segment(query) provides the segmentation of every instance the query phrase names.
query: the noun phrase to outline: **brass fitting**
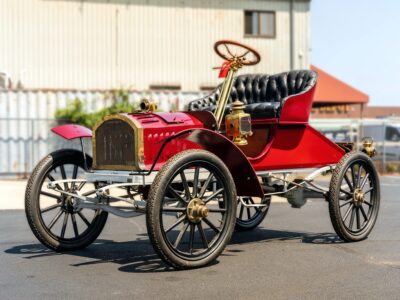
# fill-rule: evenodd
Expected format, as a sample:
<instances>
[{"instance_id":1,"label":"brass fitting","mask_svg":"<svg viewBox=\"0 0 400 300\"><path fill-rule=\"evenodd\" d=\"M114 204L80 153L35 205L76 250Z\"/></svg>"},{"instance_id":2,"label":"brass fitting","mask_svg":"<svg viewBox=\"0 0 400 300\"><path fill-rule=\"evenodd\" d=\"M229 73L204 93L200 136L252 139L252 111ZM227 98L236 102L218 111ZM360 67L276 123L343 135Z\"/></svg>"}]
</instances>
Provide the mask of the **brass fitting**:
<instances>
[{"instance_id":1,"label":"brass fitting","mask_svg":"<svg viewBox=\"0 0 400 300\"><path fill-rule=\"evenodd\" d=\"M364 137L362 140L363 149L361 150L365 153L370 157L374 157L376 154L376 150L374 145L373 144L373 138L371 137Z\"/></svg>"},{"instance_id":2,"label":"brass fitting","mask_svg":"<svg viewBox=\"0 0 400 300\"><path fill-rule=\"evenodd\" d=\"M251 119L250 114L244 112L244 105L242 101L236 100L232 105L232 112L225 117L226 136L233 138L233 142L241 147L248 144L246 137L252 135L251 124Z\"/></svg>"},{"instance_id":3,"label":"brass fitting","mask_svg":"<svg viewBox=\"0 0 400 300\"><path fill-rule=\"evenodd\" d=\"M155 112L157 109L157 105L153 102L147 99L143 99L140 104L140 110L143 112Z\"/></svg>"}]
</instances>

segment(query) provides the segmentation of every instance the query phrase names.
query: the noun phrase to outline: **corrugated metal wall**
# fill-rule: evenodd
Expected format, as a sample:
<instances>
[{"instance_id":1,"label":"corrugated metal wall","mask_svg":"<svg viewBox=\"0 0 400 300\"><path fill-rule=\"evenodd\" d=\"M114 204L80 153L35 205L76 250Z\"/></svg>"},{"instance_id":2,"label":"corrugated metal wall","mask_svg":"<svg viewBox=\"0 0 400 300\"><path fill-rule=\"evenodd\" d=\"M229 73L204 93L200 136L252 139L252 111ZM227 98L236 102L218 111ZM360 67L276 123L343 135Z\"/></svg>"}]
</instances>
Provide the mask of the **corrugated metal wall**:
<instances>
[{"instance_id":1,"label":"corrugated metal wall","mask_svg":"<svg viewBox=\"0 0 400 300\"><path fill-rule=\"evenodd\" d=\"M214 42L220 39L233 39L249 44L261 52L263 60L259 65L242 71L249 73L257 72L274 73L290 69L290 29L289 0L88 0L0 0L0 72L7 72L15 83L20 79L27 88L52 88L105 89L123 86L139 90L148 89L151 84L166 85L180 85L184 91L196 91L201 86L217 85L217 71L211 71L212 67L220 65L221 61L214 53L212 49ZM277 38L273 39L255 38L244 38L243 9L276 11ZM309 67L309 36L308 23L309 1L295 0L295 67Z\"/></svg>"}]
</instances>

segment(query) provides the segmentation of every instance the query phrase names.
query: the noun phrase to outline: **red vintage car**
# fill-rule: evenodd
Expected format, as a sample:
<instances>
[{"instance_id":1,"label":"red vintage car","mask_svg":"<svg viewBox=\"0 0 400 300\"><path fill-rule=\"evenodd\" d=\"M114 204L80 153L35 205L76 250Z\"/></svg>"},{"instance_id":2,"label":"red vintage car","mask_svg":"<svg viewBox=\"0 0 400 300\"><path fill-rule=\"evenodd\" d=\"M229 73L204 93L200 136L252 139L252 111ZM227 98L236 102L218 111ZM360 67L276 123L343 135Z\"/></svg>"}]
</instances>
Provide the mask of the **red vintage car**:
<instances>
[{"instance_id":1,"label":"red vintage car","mask_svg":"<svg viewBox=\"0 0 400 300\"><path fill-rule=\"evenodd\" d=\"M232 41L224 41L215 43L215 51L224 61L219 75L225 80L207 97L190 102L186 112L167 113L155 112L154 105L148 101L141 102L141 111L108 116L96 125L93 131L78 125L65 125L52 128L53 132L69 140L81 139L82 151L63 149L49 154L34 169L27 186L26 195L26 213L31 229L40 242L49 248L60 252L81 249L91 244L101 233L109 213L128 218L144 213L149 237L154 249L165 262L175 268L182 269L205 266L217 258L230 240L234 230L251 230L261 223L267 214L272 194L285 197L294 208L304 205L308 197L326 198L333 227L340 238L346 241L359 241L367 238L377 219L380 201L379 177L370 157L375 153L371 138L364 139L362 149L351 143L334 144L308 124L318 74L310 70L292 71L274 75L257 74L234 76L241 67L257 64L261 57L254 49ZM328 189L314 181L319 175L332 175ZM86 153L82 139L92 137L93 158ZM295 176L308 172L307 176Z\"/></svg>"}]
</instances>

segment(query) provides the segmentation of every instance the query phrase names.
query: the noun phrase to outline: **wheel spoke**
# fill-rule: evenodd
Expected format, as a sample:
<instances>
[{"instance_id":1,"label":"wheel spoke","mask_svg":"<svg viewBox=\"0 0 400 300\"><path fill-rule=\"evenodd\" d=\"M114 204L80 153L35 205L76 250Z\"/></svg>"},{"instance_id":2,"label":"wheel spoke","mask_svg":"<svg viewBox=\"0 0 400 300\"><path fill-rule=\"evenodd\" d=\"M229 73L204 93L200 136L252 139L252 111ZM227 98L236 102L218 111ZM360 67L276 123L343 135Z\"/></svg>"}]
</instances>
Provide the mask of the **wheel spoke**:
<instances>
[{"instance_id":1,"label":"wheel spoke","mask_svg":"<svg viewBox=\"0 0 400 300\"><path fill-rule=\"evenodd\" d=\"M221 231L221 230L217 228L213 223L206 218L203 218L203 221L212 229L217 233L220 233Z\"/></svg>"},{"instance_id":2,"label":"wheel spoke","mask_svg":"<svg viewBox=\"0 0 400 300\"><path fill-rule=\"evenodd\" d=\"M86 182L87 181L84 181L80 183L77 189L79 191L85 186Z\"/></svg>"},{"instance_id":3,"label":"wheel spoke","mask_svg":"<svg viewBox=\"0 0 400 300\"><path fill-rule=\"evenodd\" d=\"M177 221L164 232L167 233L173 229L181 223L186 219L186 215L185 214L183 215L177 219Z\"/></svg>"},{"instance_id":4,"label":"wheel spoke","mask_svg":"<svg viewBox=\"0 0 400 300\"><path fill-rule=\"evenodd\" d=\"M62 227L61 234L61 238L64 238L67 225L68 221L68 213L65 213L65 214Z\"/></svg>"},{"instance_id":5,"label":"wheel spoke","mask_svg":"<svg viewBox=\"0 0 400 300\"><path fill-rule=\"evenodd\" d=\"M340 191L341 192L345 194L349 197L350 197L354 196L349 192L341 188ZM348 200L348 198L346 199L340 199L343 200Z\"/></svg>"},{"instance_id":6,"label":"wheel spoke","mask_svg":"<svg viewBox=\"0 0 400 300\"><path fill-rule=\"evenodd\" d=\"M163 211L168 212L185 212L186 210L186 208L184 207L163 207L163 209L162 207Z\"/></svg>"},{"instance_id":7,"label":"wheel spoke","mask_svg":"<svg viewBox=\"0 0 400 300\"><path fill-rule=\"evenodd\" d=\"M220 209L214 208L216 209L210 208L209 211L211 213L223 213L227 211L226 209Z\"/></svg>"},{"instance_id":8,"label":"wheel spoke","mask_svg":"<svg viewBox=\"0 0 400 300\"><path fill-rule=\"evenodd\" d=\"M176 240L173 247L178 248L181 241L184 235L184 234L189 226L190 224L189 222L185 222L185 223L182 227Z\"/></svg>"},{"instance_id":9,"label":"wheel spoke","mask_svg":"<svg viewBox=\"0 0 400 300\"><path fill-rule=\"evenodd\" d=\"M168 191L170 191L176 199L184 203L185 204L187 204L187 200L186 202L173 188L169 186L168 189Z\"/></svg>"},{"instance_id":10,"label":"wheel spoke","mask_svg":"<svg viewBox=\"0 0 400 300\"><path fill-rule=\"evenodd\" d=\"M200 221L197 225L198 229L199 232L203 243L204 247L208 249L209 247L207 239L203 228L201 223Z\"/></svg>"},{"instance_id":11,"label":"wheel spoke","mask_svg":"<svg viewBox=\"0 0 400 300\"><path fill-rule=\"evenodd\" d=\"M54 180L55 182L55 179L52 175L48 174L46 176L49 180L53 182ZM58 184L56 184L57 189L62 190L64 189Z\"/></svg>"},{"instance_id":12,"label":"wheel spoke","mask_svg":"<svg viewBox=\"0 0 400 300\"><path fill-rule=\"evenodd\" d=\"M91 190L93 191L89 191L81 194L83 196L88 196L93 194L96 193L96 190Z\"/></svg>"},{"instance_id":13,"label":"wheel spoke","mask_svg":"<svg viewBox=\"0 0 400 300\"><path fill-rule=\"evenodd\" d=\"M195 226L194 224L190 224L190 229L189 246L189 252L192 253L193 253L193 244L194 240Z\"/></svg>"},{"instance_id":14,"label":"wheel spoke","mask_svg":"<svg viewBox=\"0 0 400 300\"><path fill-rule=\"evenodd\" d=\"M75 237L78 237L79 235L78 228L75 216L74 214L71 214L71 218L73 226L73 230L74 230Z\"/></svg>"},{"instance_id":15,"label":"wheel spoke","mask_svg":"<svg viewBox=\"0 0 400 300\"><path fill-rule=\"evenodd\" d=\"M357 183L356 174L354 169L355 165L351 165L350 170L351 168L352 181L353 185L353 189L356 189L357 187Z\"/></svg>"},{"instance_id":16,"label":"wheel spoke","mask_svg":"<svg viewBox=\"0 0 400 300\"><path fill-rule=\"evenodd\" d=\"M261 211L261 209L257 207L254 207L254 209L255 209L257 213ZM255 204L255 203L252 198L249 198L249 201L252 203L250 204Z\"/></svg>"},{"instance_id":17,"label":"wheel spoke","mask_svg":"<svg viewBox=\"0 0 400 300\"><path fill-rule=\"evenodd\" d=\"M198 191L199 175L199 171L200 171L199 167L195 167L194 177L193 190L193 197L197 197Z\"/></svg>"},{"instance_id":18,"label":"wheel spoke","mask_svg":"<svg viewBox=\"0 0 400 300\"><path fill-rule=\"evenodd\" d=\"M199 198L202 198L203 197L205 192L206 192L207 188L210 183L212 178L213 178L213 173L210 172L210 173L203 185L201 189L199 194Z\"/></svg>"},{"instance_id":19,"label":"wheel spoke","mask_svg":"<svg viewBox=\"0 0 400 300\"><path fill-rule=\"evenodd\" d=\"M353 200L351 199L347 201L339 206L339 207L343 207L347 205L352 203Z\"/></svg>"},{"instance_id":20,"label":"wheel spoke","mask_svg":"<svg viewBox=\"0 0 400 300\"><path fill-rule=\"evenodd\" d=\"M41 213L45 213L49 211L53 210L59 207L61 207L61 204L59 203L52 205L41 210Z\"/></svg>"},{"instance_id":21,"label":"wheel spoke","mask_svg":"<svg viewBox=\"0 0 400 300\"><path fill-rule=\"evenodd\" d=\"M356 215L357 229L360 229L361 225L360 218L360 210L357 206L356 211Z\"/></svg>"},{"instance_id":22,"label":"wheel spoke","mask_svg":"<svg viewBox=\"0 0 400 300\"><path fill-rule=\"evenodd\" d=\"M364 177L362 182L360 186L361 189L365 186L366 182L369 177L369 173L366 173L366 176Z\"/></svg>"},{"instance_id":23,"label":"wheel spoke","mask_svg":"<svg viewBox=\"0 0 400 300\"><path fill-rule=\"evenodd\" d=\"M368 218L366 213L363 207L364 206L360 206L360 209L365 221L368 221Z\"/></svg>"},{"instance_id":24,"label":"wheel spoke","mask_svg":"<svg viewBox=\"0 0 400 300\"><path fill-rule=\"evenodd\" d=\"M373 205L367 201L363 200L365 201L363 203L368 205L370 207L374 206Z\"/></svg>"},{"instance_id":25,"label":"wheel spoke","mask_svg":"<svg viewBox=\"0 0 400 300\"><path fill-rule=\"evenodd\" d=\"M190 200L191 199L191 195L188 184L184 171L181 171L180 176L181 176L181 180L184 187L185 192L187 200Z\"/></svg>"},{"instance_id":26,"label":"wheel spoke","mask_svg":"<svg viewBox=\"0 0 400 300\"><path fill-rule=\"evenodd\" d=\"M63 213L63 212L61 209L57 214L52 220L49 224L48 227L51 231L51 229L59 219Z\"/></svg>"},{"instance_id":27,"label":"wheel spoke","mask_svg":"<svg viewBox=\"0 0 400 300\"><path fill-rule=\"evenodd\" d=\"M357 175L357 187L361 186L360 185L361 179L361 172L363 167L361 166L363 165L359 165L359 167Z\"/></svg>"},{"instance_id":28,"label":"wheel spoke","mask_svg":"<svg viewBox=\"0 0 400 300\"><path fill-rule=\"evenodd\" d=\"M50 197L55 199L60 200L60 196L47 192L43 191L41 191L40 194L45 196Z\"/></svg>"},{"instance_id":29,"label":"wheel spoke","mask_svg":"<svg viewBox=\"0 0 400 300\"><path fill-rule=\"evenodd\" d=\"M372 187L370 188L364 192L364 196L365 195L370 192L375 188Z\"/></svg>"},{"instance_id":30,"label":"wheel spoke","mask_svg":"<svg viewBox=\"0 0 400 300\"><path fill-rule=\"evenodd\" d=\"M240 202L240 208L239 219L242 219L244 210L244 206L243 203Z\"/></svg>"},{"instance_id":31,"label":"wheel spoke","mask_svg":"<svg viewBox=\"0 0 400 300\"><path fill-rule=\"evenodd\" d=\"M344 178L346 182L350 189L350 191L354 191L353 185L351 183L347 175L348 174L344 174Z\"/></svg>"},{"instance_id":32,"label":"wheel spoke","mask_svg":"<svg viewBox=\"0 0 400 300\"><path fill-rule=\"evenodd\" d=\"M60 168L61 173L63 180L66 180L67 179L65 170L64 165L61 165ZM68 190L69 186L68 187L68 183L64 182L64 186L65 190Z\"/></svg>"},{"instance_id":33,"label":"wheel spoke","mask_svg":"<svg viewBox=\"0 0 400 300\"><path fill-rule=\"evenodd\" d=\"M350 219L349 228L351 230L352 230L354 221L355 214L355 210L353 205Z\"/></svg>"},{"instance_id":34,"label":"wheel spoke","mask_svg":"<svg viewBox=\"0 0 400 300\"><path fill-rule=\"evenodd\" d=\"M76 179L77 177L78 169L78 165L74 165L72 176L72 179Z\"/></svg>"},{"instance_id":35,"label":"wheel spoke","mask_svg":"<svg viewBox=\"0 0 400 300\"><path fill-rule=\"evenodd\" d=\"M349 207L345 213L345 215L343 217L343 221L344 223L347 219L349 215L352 210L353 205L349 206Z\"/></svg>"},{"instance_id":36,"label":"wheel spoke","mask_svg":"<svg viewBox=\"0 0 400 300\"><path fill-rule=\"evenodd\" d=\"M90 223L87 219L82 213L83 212L78 212L79 217L82 219L87 226L88 228L90 225Z\"/></svg>"},{"instance_id":37,"label":"wheel spoke","mask_svg":"<svg viewBox=\"0 0 400 300\"><path fill-rule=\"evenodd\" d=\"M206 203L213 199L222 192L224 191L224 188L221 188L219 189L211 195L207 197L204 201L204 203Z\"/></svg>"},{"instance_id":38,"label":"wheel spoke","mask_svg":"<svg viewBox=\"0 0 400 300\"><path fill-rule=\"evenodd\" d=\"M251 219L250 215L251 217L250 208L250 207L245 208L247 209L247 215L249 221Z\"/></svg>"}]
</instances>

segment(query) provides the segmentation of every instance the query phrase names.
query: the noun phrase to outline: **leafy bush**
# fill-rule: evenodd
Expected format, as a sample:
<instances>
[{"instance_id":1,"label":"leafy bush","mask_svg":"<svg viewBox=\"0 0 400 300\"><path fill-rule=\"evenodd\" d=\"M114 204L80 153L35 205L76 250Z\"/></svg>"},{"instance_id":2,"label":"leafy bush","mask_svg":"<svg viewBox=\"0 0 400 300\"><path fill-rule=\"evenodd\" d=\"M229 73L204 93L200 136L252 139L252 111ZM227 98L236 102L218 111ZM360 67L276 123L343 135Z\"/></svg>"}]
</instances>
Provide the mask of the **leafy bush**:
<instances>
[{"instance_id":1,"label":"leafy bush","mask_svg":"<svg viewBox=\"0 0 400 300\"><path fill-rule=\"evenodd\" d=\"M124 112L128 113L132 112L136 110L136 104L135 106L129 103L129 91L121 89L119 90L113 91L105 95L106 100L107 99L111 98L113 103L110 107L107 107L93 113L86 112L86 108L83 101L79 99L75 99L68 103L67 107L62 109L58 109L55 114L58 123L72 123L81 125L89 128L93 128L95 124L103 118L108 115Z\"/></svg>"}]
</instances>

